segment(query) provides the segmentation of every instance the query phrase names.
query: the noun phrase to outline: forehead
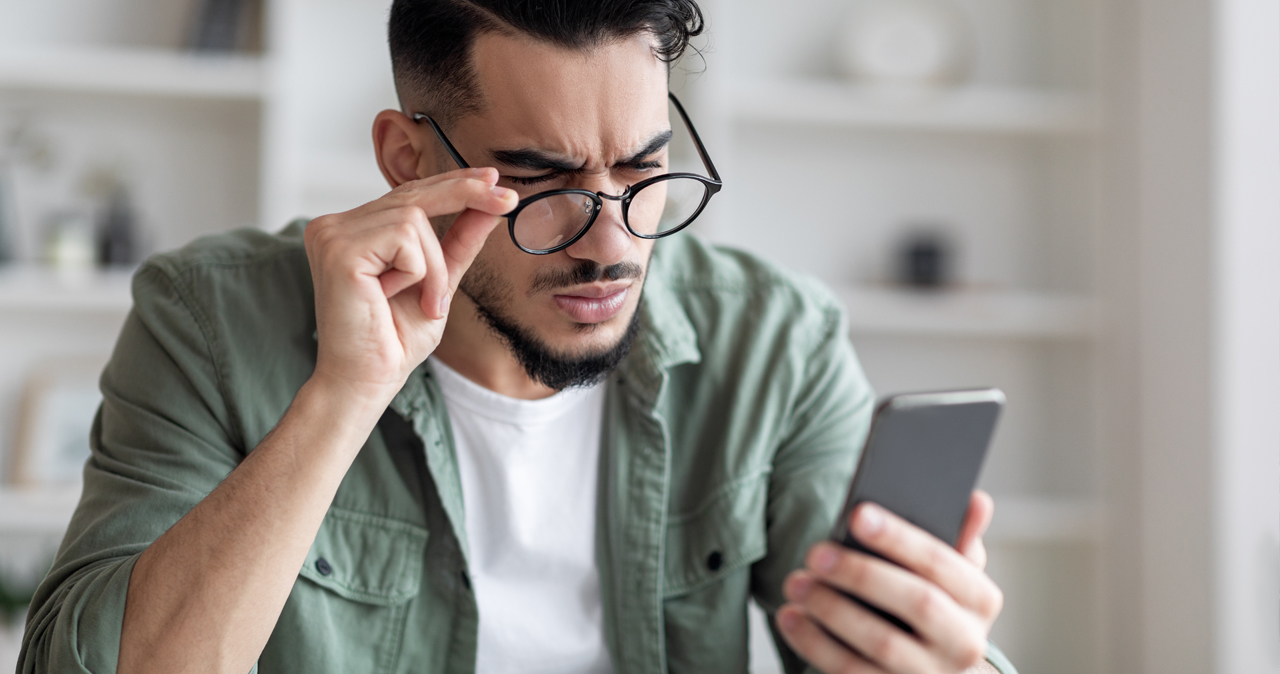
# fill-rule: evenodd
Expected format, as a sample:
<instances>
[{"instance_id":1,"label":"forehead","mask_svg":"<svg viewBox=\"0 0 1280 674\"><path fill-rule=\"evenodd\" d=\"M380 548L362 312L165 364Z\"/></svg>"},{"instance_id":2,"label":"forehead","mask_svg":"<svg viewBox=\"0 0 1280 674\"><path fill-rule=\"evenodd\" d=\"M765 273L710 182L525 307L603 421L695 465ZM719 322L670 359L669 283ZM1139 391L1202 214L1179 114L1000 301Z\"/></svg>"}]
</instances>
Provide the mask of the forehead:
<instances>
[{"instance_id":1,"label":"forehead","mask_svg":"<svg viewBox=\"0 0 1280 674\"><path fill-rule=\"evenodd\" d=\"M461 131L477 134L490 147L537 147L595 161L603 156L636 148L669 126L667 102L667 67L653 54L651 38L643 33L584 51L566 49L523 36L488 34L479 37L474 46L473 60L485 109L458 122Z\"/></svg>"}]
</instances>

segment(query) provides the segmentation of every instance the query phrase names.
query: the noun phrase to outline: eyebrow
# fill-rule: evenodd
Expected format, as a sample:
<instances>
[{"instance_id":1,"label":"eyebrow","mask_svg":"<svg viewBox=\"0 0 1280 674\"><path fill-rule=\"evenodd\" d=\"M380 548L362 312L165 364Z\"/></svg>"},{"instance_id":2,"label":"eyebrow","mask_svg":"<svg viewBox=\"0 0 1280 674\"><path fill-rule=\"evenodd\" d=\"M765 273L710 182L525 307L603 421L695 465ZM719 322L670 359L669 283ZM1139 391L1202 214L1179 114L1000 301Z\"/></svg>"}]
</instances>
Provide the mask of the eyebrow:
<instances>
[{"instance_id":1,"label":"eyebrow","mask_svg":"<svg viewBox=\"0 0 1280 674\"><path fill-rule=\"evenodd\" d=\"M577 164L554 153L537 149L523 148L508 150L493 150L491 155L495 162L512 168L539 171L548 170L565 173L581 171L586 164ZM654 136L638 151L615 165L627 165L639 163L643 158L658 151L670 143L672 136L672 130L666 130Z\"/></svg>"}]
</instances>

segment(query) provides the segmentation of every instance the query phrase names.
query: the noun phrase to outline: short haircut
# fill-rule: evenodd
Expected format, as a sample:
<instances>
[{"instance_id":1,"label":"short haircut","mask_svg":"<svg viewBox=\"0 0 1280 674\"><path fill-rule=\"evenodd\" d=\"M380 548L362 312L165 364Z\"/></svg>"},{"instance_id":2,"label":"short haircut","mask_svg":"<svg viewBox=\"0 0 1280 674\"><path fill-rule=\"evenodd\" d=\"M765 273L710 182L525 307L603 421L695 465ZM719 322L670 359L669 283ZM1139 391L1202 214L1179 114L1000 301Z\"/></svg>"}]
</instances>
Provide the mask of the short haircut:
<instances>
[{"instance_id":1,"label":"short haircut","mask_svg":"<svg viewBox=\"0 0 1280 674\"><path fill-rule=\"evenodd\" d=\"M402 104L423 106L421 110L445 124L482 109L483 104L477 85L471 50L478 35L489 33L512 35L523 34L566 49L587 50L643 32L653 35L655 56L670 65L688 49L691 38L702 33L705 21L695 0L394 0L387 29L396 87Z\"/></svg>"}]
</instances>

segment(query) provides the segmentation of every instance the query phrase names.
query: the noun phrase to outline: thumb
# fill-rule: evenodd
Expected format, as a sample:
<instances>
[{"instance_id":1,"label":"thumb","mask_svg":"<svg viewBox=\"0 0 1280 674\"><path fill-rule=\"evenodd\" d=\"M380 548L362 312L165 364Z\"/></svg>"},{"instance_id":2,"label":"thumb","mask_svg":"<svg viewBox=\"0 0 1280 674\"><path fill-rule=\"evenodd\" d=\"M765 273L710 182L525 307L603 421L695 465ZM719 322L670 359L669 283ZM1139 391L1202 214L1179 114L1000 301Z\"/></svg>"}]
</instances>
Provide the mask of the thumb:
<instances>
[{"instance_id":1,"label":"thumb","mask_svg":"<svg viewBox=\"0 0 1280 674\"><path fill-rule=\"evenodd\" d=\"M970 503L960 535L956 543L956 549L980 567L985 567L986 553L982 538L990 524L994 513L994 501L988 493L982 490L975 490L971 495Z\"/></svg>"},{"instance_id":2,"label":"thumb","mask_svg":"<svg viewBox=\"0 0 1280 674\"><path fill-rule=\"evenodd\" d=\"M505 222L506 218L472 209L468 209L461 213L440 240L440 244L448 275L450 295L456 291L462 277L469 268L484 245L491 233L500 222ZM513 191L510 197L514 206L515 196Z\"/></svg>"}]
</instances>

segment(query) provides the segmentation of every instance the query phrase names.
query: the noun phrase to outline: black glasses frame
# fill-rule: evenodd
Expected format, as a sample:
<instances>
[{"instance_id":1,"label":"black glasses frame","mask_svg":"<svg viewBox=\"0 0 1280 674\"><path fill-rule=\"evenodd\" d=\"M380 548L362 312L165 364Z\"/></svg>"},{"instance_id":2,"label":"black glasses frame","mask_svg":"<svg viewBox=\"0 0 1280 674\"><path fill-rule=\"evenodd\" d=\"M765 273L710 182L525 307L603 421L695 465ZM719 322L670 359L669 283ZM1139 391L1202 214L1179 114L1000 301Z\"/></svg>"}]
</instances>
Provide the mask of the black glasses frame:
<instances>
[{"instance_id":1,"label":"black glasses frame","mask_svg":"<svg viewBox=\"0 0 1280 674\"><path fill-rule=\"evenodd\" d=\"M702 212L713 195L719 192L723 185L719 175L687 113L675 95L669 92L668 96L689 131L697 152L711 177L685 172L670 173L652 177L626 187L621 194L615 195L578 189L562 189L543 191L520 200L515 208L506 215L510 237L514 244L524 252L536 255L544 255L554 253L569 247L584 236L594 223L602 210L604 200L620 201L624 225L633 236L645 239L657 239L679 232L693 222ZM594 207L588 220L575 235L566 241L548 249L540 250L526 248L517 240L514 228L517 217L523 209L532 203L545 198L559 195L578 195L592 199ZM641 234L631 227L628 215L630 205L635 194L649 185L673 179L692 179L703 183L705 187L703 199L692 215L678 226L659 234ZM453 145L437 122L425 113L415 113L412 118L416 122L427 121L446 150L459 167L465 169L470 167Z\"/></svg>"}]
</instances>

